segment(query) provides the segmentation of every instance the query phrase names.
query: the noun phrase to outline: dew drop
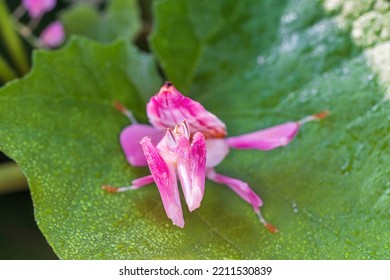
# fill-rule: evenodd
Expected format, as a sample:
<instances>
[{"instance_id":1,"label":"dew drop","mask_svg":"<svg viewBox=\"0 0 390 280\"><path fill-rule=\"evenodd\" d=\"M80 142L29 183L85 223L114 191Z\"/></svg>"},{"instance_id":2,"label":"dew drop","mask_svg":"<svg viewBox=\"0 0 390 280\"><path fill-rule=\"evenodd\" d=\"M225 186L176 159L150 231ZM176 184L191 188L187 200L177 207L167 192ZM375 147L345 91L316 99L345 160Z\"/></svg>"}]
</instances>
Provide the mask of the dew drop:
<instances>
[{"instance_id":1,"label":"dew drop","mask_svg":"<svg viewBox=\"0 0 390 280\"><path fill-rule=\"evenodd\" d=\"M290 92L287 97L289 100L294 100L295 98L295 93Z\"/></svg>"},{"instance_id":2,"label":"dew drop","mask_svg":"<svg viewBox=\"0 0 390 280\"><path fill-rule=\"evenodd\" d=\"M324 53L327 49L325 45L323 44L319 44L321 45L316 46L314 50L313 49L313 54L316 55L318 55Z\"/></svg>"},{"instance_id":3,"label":"dew drop","mask_svg":"<svg viewBox=\"0 0 390 280\"><path fill-rule=\"evenodd\" d=\"M294 213L298 213L299 211L298 207L297 206L296 202L292 202L291 207L292 205L293 211Z\"/></svg>"},{"instance_id":4,"label":"dew drop","mask_svg":"<svg viewBox=\"0 0 390 280\"><path fill-rule=\"evenodd\" d=\"M295 21L297 18L298 17L296 13L291 13L283 15L281 20L282 24L289 24Z\"/></svg>"},{"instance_id":5,"label":"dew drop","mask_svg":"<svg viewBox=\"0 0 390 280\"><path fill-rule=\"evenodd\" d=\"M260 65L264 65L266 61L265 56L263 56L259 55L257 58L257 63Z\"/></svg>"},{"instance_id":6,"label":"dew drop","mask_svg":"<svg viewBox=\"0 0 390 280\"><path fill-rule=\"evenodd\" d=\"M380 103L378 103L374 105L371 109L371 110L375 112L376 111L377 111L380 105Z\"/></svg>"},{"instance_id":7,"label":"dew drop","mask_svg":"<svg viewBox=\"0 0 390 280\"><path fill-rule=\"evenodd\" d=\"M342 74L345 75L349 75L350 72L348 68L342 68Z\"/></svg>"},{"instance_id":8,"label":"dew drop","mask_svg":"<svg viewBox=\"0 0 390 280\"><path fill-rule=\"evenodd\" d=\"M341 172L344 174L348 174L352 169L352 164L350 160L345 160L345 161L341 167L340 168Z\"/></svg>"},{"instance_id":9,"label":"dew drop","mask_svg":"<svg viewBox=\"0 0 390 280\"><path fill-rule=\"evenodd\" d=\"M293 51L297 46L300 39L299 35L296 33L292 33L294 34L288 34L290 35L286 36L285 37L281 44L280 49L281 52L284 53Z\"/></svg>"},{"instance_id":10,"label":"dew drop","mask_svg":"<svg viewBox=\"0 0 390 280\"><path fill-rule=\"evenodd\" d=\"M96 259L100 259L104 257L104 253L102 252L98 252L94 254L96 255L92 256Z\"/></svg>"}]
</instances>

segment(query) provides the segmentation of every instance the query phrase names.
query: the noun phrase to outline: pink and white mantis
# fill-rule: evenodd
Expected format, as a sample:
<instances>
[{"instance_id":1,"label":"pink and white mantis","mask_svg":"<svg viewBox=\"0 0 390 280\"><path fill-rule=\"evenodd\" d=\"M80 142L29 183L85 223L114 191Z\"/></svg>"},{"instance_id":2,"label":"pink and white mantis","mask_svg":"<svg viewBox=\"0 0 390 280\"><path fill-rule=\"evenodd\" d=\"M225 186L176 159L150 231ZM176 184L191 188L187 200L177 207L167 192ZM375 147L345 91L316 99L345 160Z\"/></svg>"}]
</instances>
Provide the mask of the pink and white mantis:
<instances>
[{"instance_id":1,"label":"pink and white mantis","mask_svg":"<svg viewBox=\"0 0 390 280\"><path fill-rule=\"evenodd\" d=\"M106 185L102 188L109 192L121 192L138 189L154 182L157 186L167 215L176 226L185 227L177 181L179 180L189 212L199 208L203 198L206 178L217 183L225 184L240 197L251 205L262 224L271 232L277 232L276 228L265 220L259 209L263 204L261 198L243 181L217 173L214 168L221 163L228 154L230 148L239 149L247 149L268 150L287 145L296 135L301 125L307 122L324 118L328 115L327 111L306 117L299 121L289 122L262 130L238 136L228 137L225 124L213 114L209 112L199 103L181 94L170 82L166 82L157 94L151 98L146 107L148 119L151 125L137 123L131 112L118 102L116 105L117 109L128 117L132 124L121 131L120 142L127 159L132 166L148 166L151 174L132 181L131 185L118 188ZM163 130L165 134L158 133Z\"/></svg>"}]
</instances>

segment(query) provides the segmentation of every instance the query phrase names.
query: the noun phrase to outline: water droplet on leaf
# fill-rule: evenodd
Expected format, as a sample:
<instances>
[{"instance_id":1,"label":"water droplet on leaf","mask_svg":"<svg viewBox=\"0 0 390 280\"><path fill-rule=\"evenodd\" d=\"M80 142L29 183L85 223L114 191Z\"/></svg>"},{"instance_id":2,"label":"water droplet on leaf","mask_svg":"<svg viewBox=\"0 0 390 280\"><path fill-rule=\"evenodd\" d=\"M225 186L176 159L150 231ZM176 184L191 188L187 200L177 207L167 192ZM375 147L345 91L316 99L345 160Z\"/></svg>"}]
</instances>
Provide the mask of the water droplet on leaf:
<instances>
[{"instance_id":1,"label":"water droplet on leaf","mask_svg":"<svg viewBox=\"0 0 390 280\"><path fill-rule=\"evenodd\" d=\"M345 160L345 161L341 167L340 168L341 172L344 174L348 174L352 169L352 164L350 160Z\"/></svg>"},{"instance_id":2,"label":"water droplet on leaf","mask_svg":"<svg viewBox=\"0 0 390 280\"><path fill-rule=\"evenodd\" d=\"M281 20L282 24L289 24L295 21L297 18L298 17L296 13L289 13L284 15L283 15Z\"/></svg>"},{"instance_id":3,"label":"water droplet on leaf","mask_svg":"<svg viewBox=\"0 0 390 280\"><path fill-rule=\"evenodd\" d=\"M265 63L265 57L260 55L257 57L257 63L260 65L264 65Z\"/></svg>"}]
</instances>

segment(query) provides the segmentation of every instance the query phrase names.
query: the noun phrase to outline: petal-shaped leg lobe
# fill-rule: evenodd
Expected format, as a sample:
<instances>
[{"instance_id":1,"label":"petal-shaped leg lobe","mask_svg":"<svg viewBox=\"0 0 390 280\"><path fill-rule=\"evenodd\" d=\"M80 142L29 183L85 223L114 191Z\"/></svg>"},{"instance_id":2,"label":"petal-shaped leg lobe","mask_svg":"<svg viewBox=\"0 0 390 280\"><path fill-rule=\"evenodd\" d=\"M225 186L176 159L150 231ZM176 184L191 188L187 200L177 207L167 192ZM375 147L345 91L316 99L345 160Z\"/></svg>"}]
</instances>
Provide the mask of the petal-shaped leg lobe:
<instances>
[{"instance_id":1,"label":"petal-shaped leg lobe","mask_svg":"<svg viewBox=\"0 0 390 280\"><path fill-rule=\"evenodd\" d=\"M161 197L165 211L167 215L172 221L176 225L180 227L184 227L184 220L181 206L180 199L176 177L175 172L173 167L167 164L159 153L156 147L152 143L150 137L144 137L141 141L141 143L145 156L148 165Z\"/></svg>"},{"instance_id":2,"label":"petal-shaped leg lobe","mask_svg":"<svg viewBox=\"0 0 390 280\"><path fill-rule=\"evenodd\" d=\"M120 135L120 142L123 150L125 154L126 158L130 165L137 167L147 166L147 164L143 150L140 144L141 139L148 135L152 139L152 143L156 144L160 141L163 135L160 131L149 125L143 124L133 124L123 129Z\"/></svg>"},{"instance_id":3,"label":"petal-shaped leg lobe","mask_svg":"<svg viewBox=\"0 0 390 280\"><path fill-rule=\"evenodd\" d=\"M239 195L243 199L251 205L254 211L258 217L260 222L272 233L278 232L277 228L272 225L273 224L268 223L262 215L260 209L263 203L259 196L250 188L248 184L240 180L236 179L220 174L216 173L214 169L210 168L207 171L207 178L212 181L226 185Z\"/></svg>"},{"instance_id":4,"label":"petal-shaped leg lobe","mask_svg":"<svg viewBox=\"0 0 390 280\"><path fill-rule=\"evenodd\" d=\"M278 147L287 145L296 135L300 127L299 122L289 122L287 123L278 125L273 127L258 131L238 136L230 137L226 139L226 140L230 147L240 149L249 149L270 150Z\"/></svg>"},{"instance_id":5,"label":"petal-shaped leg lobe","mask_svg":"<svg viewBox=\"0 0 390 280\"><path fill-rule=\"evenodd\" d=\"M141 177L134 180L132 182L133 189L138 189L147 185L154 183L154 179L152 175L146 175L148 176Z\"/></svg>"},{"instance_id":6,"label":"petal-shaped leg lobe","mask_svg":"<svg viewBox=\"0 0 390 280\"><path fill-rule=\"evenodd\" d=\"M206 167L209 168L214 167L221 163L228 154L229 152L229 145L226 140L225 138L212 138L206 140L207 150L207 154Z\"/></svg>"},{"instance_id":7,"label":"petal-shaped leg lobe","mask_svg":"<svg viewBox=\"0 0 390 280\"><path fill-rule=\"evenodd\" d=\"M250 188L248 184L238 179L236 179L217 173L213 168L209 168L206 175L208 179L217 183L224 184L228 186L232 190L239 196L251 205L256 213L258 213L260 208L263 203L259 196Z\"/></svg>"}]
</instances>

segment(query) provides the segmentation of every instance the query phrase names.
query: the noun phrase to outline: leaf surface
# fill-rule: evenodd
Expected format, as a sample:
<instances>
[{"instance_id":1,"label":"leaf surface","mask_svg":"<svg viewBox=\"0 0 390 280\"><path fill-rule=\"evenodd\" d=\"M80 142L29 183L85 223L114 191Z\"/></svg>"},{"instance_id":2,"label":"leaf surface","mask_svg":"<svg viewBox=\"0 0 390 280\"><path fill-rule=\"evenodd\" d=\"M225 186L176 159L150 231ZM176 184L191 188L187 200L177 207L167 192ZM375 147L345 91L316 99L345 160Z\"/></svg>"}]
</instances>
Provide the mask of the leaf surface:
<instances>
[{"instance_id":1,"label":"leaf surface","mask_svg":"<svg viewBox=\"0 0 390 280\"><path fill-rule=\"evenodd\" d=\"M330 117L320 123L311 123L304 126L295 141L286 147L269 152L233 151L218 169L221 173L246 180L265 200L264 214L280 228L280 234L275 236L262 233L260 229L250 226L238 199L227 190L222 194L219 186L209 184L205 201L221 201L235 224L224 222L225 213L214 209L218 214L207 216L207 224L215 226L226 241L240 247L240 258L291 259L355 259L388 258L389 241L390 193L388 175L390 170L386 163L389 159L389 103L382 98L388 96L390 83L388 65L390 50L390 42L385 35L390 19L390 5L384 1L301 1L298 6L295 1L224 1L224 5L211 4L207 1L180 1L169 0L158 2L154 9L158 21L151 40L152 46L170 80L188 94L197 99L226 122L230 135L237 135L300 118L327 109L331 112ZM187 37L176 42L176 34ZM379 18L373 26L373 14ZM247 208L250 220L255 220Z\"/></svg>"}]
</instances>

